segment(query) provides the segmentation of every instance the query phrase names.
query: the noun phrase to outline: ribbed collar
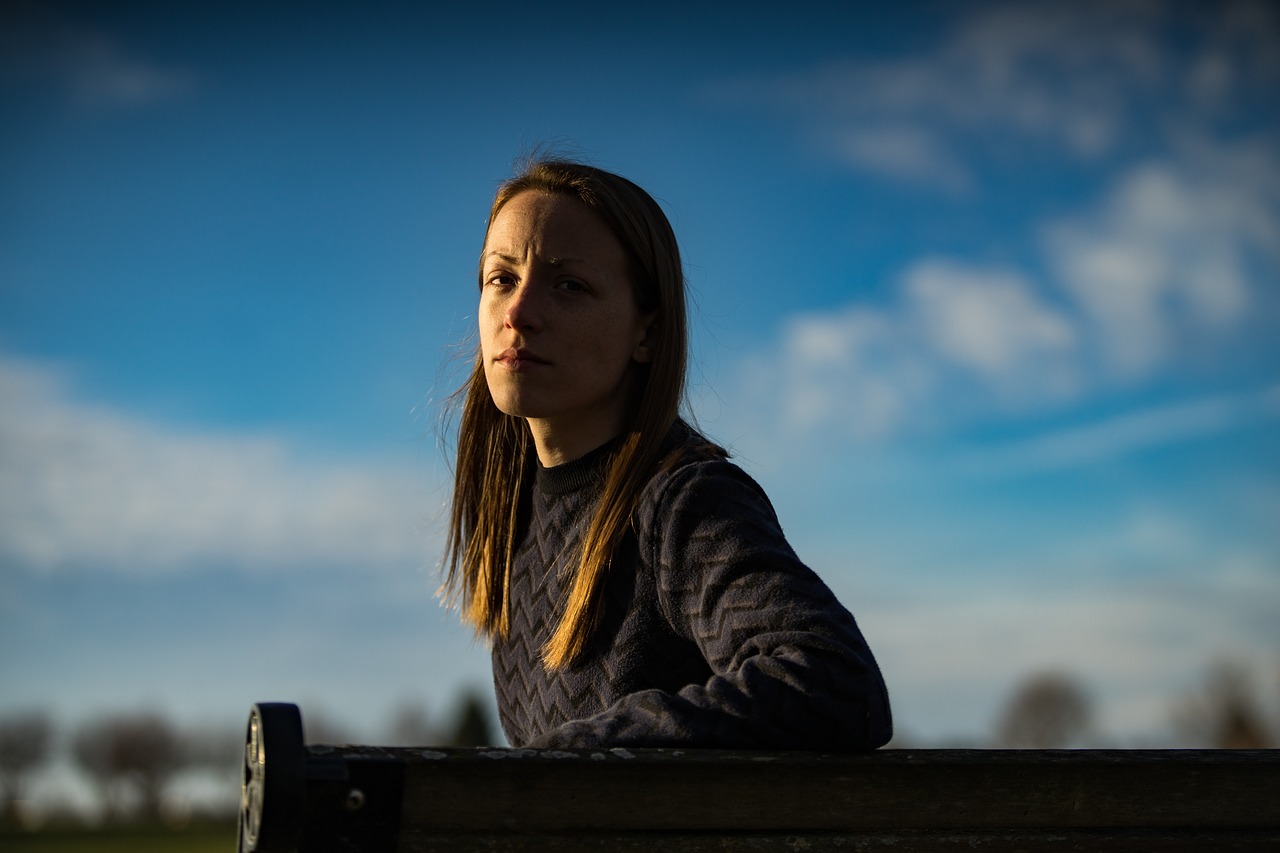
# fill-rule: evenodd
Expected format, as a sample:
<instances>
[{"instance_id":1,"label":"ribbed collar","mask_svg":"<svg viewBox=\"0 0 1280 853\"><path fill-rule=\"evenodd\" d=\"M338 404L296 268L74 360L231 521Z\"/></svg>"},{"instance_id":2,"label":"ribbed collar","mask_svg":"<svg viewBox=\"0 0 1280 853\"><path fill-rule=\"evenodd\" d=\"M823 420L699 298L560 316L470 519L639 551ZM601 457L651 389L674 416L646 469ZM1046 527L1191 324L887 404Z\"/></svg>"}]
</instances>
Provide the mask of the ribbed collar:
<instances>
[{"instance_id":1,"label":"ribbed collar","mask_svg":"<svg viewBox=\"0 0 1280 853\"><path fill-rule=\"evenodd\" d=\"M597 485L603 481L605 470L613 452L620 442L618 438L614 438L605 444L572 461L551 467L544 467L539 461L535 478L535 488L547 494L567 494L591 485Z\"/></svg>"}]
</instances>

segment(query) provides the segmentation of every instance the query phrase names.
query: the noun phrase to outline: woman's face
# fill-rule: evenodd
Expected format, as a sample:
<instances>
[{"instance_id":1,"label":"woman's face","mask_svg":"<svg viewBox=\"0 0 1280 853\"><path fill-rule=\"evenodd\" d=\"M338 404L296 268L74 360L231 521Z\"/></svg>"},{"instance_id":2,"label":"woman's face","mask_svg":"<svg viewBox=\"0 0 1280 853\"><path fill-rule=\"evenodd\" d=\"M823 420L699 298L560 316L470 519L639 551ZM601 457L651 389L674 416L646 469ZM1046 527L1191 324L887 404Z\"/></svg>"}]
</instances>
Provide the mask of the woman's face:
<instances>
[{"instance_id":1,"label":"woman's face","mask_svg":"<svg viewBox=\"0 0 1280 853\"><path fill-rule=\"evenodd\" d=\"M567 196L531 190L516 195L502 207L492 223L483 250L479 317L481 354L488 388L499 411L528 420L543 464L556 464L576 458L609 440L620 431L631 388L634 364L650 361L648 331L655 315L641 315L636 303L623 248L603 221L582 202Z\"/></svg>"}]
</instances>

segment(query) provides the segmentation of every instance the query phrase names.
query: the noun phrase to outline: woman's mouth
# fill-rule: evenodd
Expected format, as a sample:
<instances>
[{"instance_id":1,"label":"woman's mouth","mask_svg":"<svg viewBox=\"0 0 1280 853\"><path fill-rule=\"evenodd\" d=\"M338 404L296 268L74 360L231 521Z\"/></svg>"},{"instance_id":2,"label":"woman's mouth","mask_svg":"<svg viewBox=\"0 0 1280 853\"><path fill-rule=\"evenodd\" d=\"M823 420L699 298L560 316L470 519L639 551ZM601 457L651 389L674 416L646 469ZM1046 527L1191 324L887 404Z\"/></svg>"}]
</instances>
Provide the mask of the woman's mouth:
<instances>
[{"instance_id":1,"label":"woman's mouth","mask_svg":"<svg viewBox=\"0 0 1280 853\"><path fill-rule=\"evenodd\" d=\"M493 361L511 370L523 370L551 364L548 360L530 350L522 348L509 348L499 354Z\"/></svg>"}]
</instances>

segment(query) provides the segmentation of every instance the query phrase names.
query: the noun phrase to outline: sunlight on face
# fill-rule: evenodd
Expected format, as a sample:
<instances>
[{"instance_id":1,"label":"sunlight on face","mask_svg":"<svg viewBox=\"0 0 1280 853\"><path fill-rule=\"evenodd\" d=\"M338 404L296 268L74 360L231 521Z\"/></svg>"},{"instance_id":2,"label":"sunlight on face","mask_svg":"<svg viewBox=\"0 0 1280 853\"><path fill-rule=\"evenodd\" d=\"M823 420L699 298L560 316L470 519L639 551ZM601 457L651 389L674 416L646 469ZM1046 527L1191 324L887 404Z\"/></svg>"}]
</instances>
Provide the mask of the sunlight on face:
<instances>
[{"instance_id":1,"label":"sunlight on face","mask_svg":"<svg viewBox=\"0 0 1280 853\"><path fill-rule=\"evenodd\" d=\"M646 331L654 318L638 310L623 247L602 220L580 201L563 195L527 190L508 201L492 222L484 247L479 315L481 351L487 384L496 406L505 413L528 420L544 465L576 459L619 433L631 390L634 365L651 359Z\"/></svg>"}]
</instances>

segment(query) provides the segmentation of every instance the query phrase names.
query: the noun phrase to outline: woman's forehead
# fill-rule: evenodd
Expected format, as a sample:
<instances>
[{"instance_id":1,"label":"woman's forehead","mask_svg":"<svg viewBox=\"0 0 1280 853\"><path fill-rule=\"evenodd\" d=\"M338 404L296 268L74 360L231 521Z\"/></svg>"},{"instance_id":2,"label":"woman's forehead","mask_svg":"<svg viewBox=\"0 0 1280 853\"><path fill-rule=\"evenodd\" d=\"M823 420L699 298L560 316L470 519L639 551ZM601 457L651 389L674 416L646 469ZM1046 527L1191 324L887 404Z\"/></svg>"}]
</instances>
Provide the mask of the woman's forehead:
<instances>
[{"instance_id":1,"label":"woman's forehead","mask_svg":"<svg viewBox=\"0 0 1280 853\"><path fill-rule=\"evenodd\" d=\"M512 198L495 215L486 238L484 252L486 259L491 256L512 262L525 259L532 253L545 262L598 261L607 256L622 256L622 248L617 239L599 216L582 202L569 196L536 191L525 191Z\"/></svg>"}]
</instances>

